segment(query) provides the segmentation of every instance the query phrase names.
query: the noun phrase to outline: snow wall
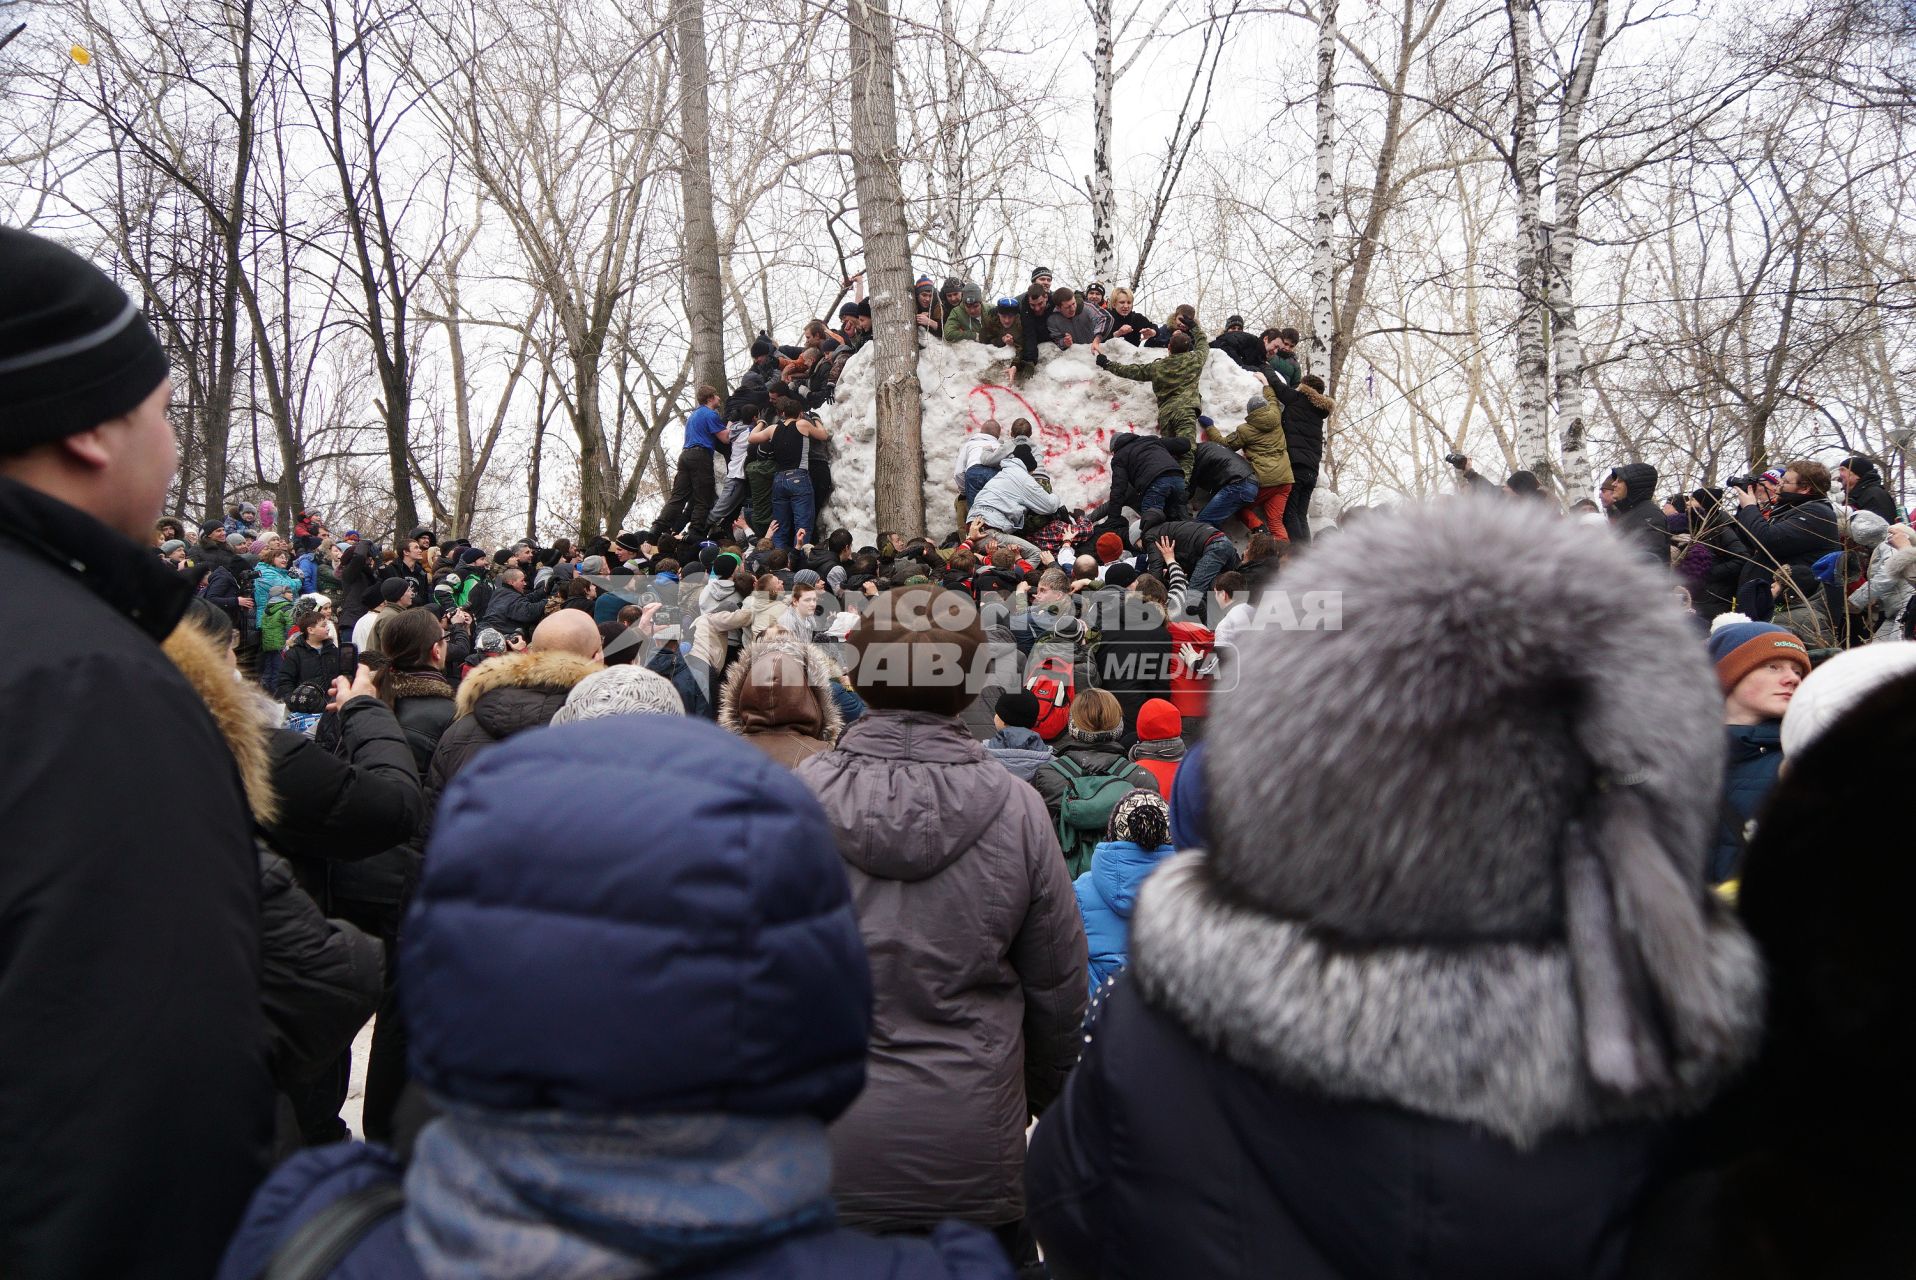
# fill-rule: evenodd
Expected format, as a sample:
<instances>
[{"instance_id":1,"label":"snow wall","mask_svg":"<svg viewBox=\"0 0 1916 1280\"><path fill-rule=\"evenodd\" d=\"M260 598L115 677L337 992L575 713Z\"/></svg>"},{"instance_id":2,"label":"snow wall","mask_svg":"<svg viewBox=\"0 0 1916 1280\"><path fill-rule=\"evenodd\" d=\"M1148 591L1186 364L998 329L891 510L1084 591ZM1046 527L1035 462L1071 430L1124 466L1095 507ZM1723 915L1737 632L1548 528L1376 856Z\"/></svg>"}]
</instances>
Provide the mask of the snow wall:
<instances>
[{"instance_id":1,"label":"snow wall","mask_svg":"<svg viewBox=\"0 0 1916 1280\"><path fill-rule=\"evenodd\" d=\"M978 424L995 417L1009 434L1013 420L1022 416L1033 423L1033 447L1056 492L1072 507L1081 509L1104 501L1109 491L1109 440L1120 432L1156 433L1156 406L1151 384L1118 378L1098 368L1087 345L1064 350L1045 344L1036 370L1012 386L1010 351L973 342L949 344L920 334L918 373L921 387L926 529L936 539L956 527L954 466L961 439ZM875 538L872 498L876 426L874 390L875 348L869 345L847 362L832 403L820 409L820 417L834 432L833 476L836 488L826 526L850 528L861 544ZM1199 387L1204 412L1225 430L1243 423L1246 403L1263 384L1219 350L1210 350ZM1137 363L1159 358L1165 352L1115 341L1102 347L1111 363ZM1335 510L1335 497L1320 491L1312 511Z\"/></svg>"}]
</instances>

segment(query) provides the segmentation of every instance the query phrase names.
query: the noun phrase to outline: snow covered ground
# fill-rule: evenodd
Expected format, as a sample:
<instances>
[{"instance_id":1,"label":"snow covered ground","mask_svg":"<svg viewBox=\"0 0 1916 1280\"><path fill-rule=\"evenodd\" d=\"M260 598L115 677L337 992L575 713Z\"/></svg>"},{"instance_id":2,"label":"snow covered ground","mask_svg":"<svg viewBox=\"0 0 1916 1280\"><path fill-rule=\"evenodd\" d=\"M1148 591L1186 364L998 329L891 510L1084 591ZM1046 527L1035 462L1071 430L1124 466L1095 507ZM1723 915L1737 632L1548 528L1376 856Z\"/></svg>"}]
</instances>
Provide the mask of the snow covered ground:
<instances>
[{"instance_id":1,"label":"snow covered ground","mask_svg":"<svg viewBox=\"0 0 1916 1280\"><path fill-rule=\"evenodd\" d=\"M956 526L954 462L962 437L975 425L995 417L1008 432L1015 417L1028 418L1034 425L1034 448L1055 489L1074 508L1102 502L1108 491L1109 440L1118 432L1155 432L1155 399L1149 383L1119 379L1097 368L1088 346L1066 350L1046 345L1036 370L1013 387L1009 351L972 342L949 344L920 335L919 372L923 402L922 434L926 464L926 529L936 538ZM821 419L835 430L833 475L841 497L834 499L831 524L845 523L862 543L876 537L870 522L876 426L873 386L874 350L869 346L849 361L840 379L834 403L821 410ZM1204 411L1225 429L1242 423L1248 398L1263 384L1219 351L1211 350L1199 386ZM1162 349L1138 349L1120 340L1103 348L1114 364L1159 359Z\"/></svg>"}]
</instances>

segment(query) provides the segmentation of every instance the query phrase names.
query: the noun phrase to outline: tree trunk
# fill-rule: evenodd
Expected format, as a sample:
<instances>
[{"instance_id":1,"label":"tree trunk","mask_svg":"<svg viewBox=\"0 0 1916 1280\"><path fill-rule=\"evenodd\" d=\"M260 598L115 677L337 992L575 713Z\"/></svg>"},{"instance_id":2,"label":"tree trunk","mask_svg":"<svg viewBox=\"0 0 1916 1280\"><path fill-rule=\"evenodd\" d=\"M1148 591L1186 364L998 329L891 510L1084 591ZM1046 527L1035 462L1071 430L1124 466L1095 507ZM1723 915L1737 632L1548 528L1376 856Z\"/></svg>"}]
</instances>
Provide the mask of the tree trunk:
<instances>
[{"instance_id":1,"label":"tree trunk","mask_svg":"<svg viewBox=\"0 0 1916 1280\"><path fill-rule=\"evenodd\" d=\"M1519 300L1517 327L1518 455L1523 468L1531 470L1547 491L1559 492L1562 488L1547 425L1549 368L1543 333L1540 209L1541 161L1536 138L1537 110L1529 0L1507 0L1506 8L1511 38L1513 79L1513 174L1518 197L1518 224L1516 278Z\"/></svg>"},{"instance_id":2,"label":"tree trunk","mask_svg":"<svg viewBox=\"0 0 1916 1280\"><path fill-rule=\"evenodd\" d=\"M684 224L684 261L691 350L695 382L713 387L723 395L727 388L723 342L723 294L717 232L714 219L708 98L709 77L702 0L673 0L673 19L680 73L680 118L684 154L680 168Z\"/></svg>"},{"instance_id":3,"label":"tree trunk","mask_svg":"<svg viewBox=\"0 0 1916 1280\"><path fill-rule=\"evenodd\" d=\"M1111 160L1114 74L1113 0L1092 0L1095 39L1092 57L1094 76L1093 104L1094 132L1090 189L1092 221L1093 278L1111 288L1115 286L1115 201Z\"/></svg>"},{"instance_id":4,"label":"tree trunk","mask_svg":"<svg viewBox=\"0 0 1916 1280\"><path fill-rule=\"evenodd\" d=\"M920 390L917 372L917 333L913 318L908 241L900 184L895 97L895 60L891 20L885 0L847 0L851 61L851 139L857 203L872 308L876 390L875 511L878 527L914 537L925 534L924 485Z\"/></svg>"},{"instance_id":5,"label":"tree trunk","mask_svg":"<svg viewBox=\"0 0 1916 1280\"><path fill-rule=\"evenodd\" d=\"M1555 186L1556 222L1547 258L1547 297L1553 337L1558 447L1562 470L1562 486L1571 498L1585 496L1593 478L1587 450L1584 391L1584 357L1577 317L1574 275L1582 194L1581 121L1598 62L1607 37L1607 0L1592 0L1581 51L1565 90L1557 143Z\"/></svg>"},{"instance_id":6,"label":"tree trunk","mask_svg":"<svg viewBox=\"0 0 1916 1280\"><path fill-rule=\"evenodd\" d=\"M1329 380L1331 353L1336 334L1332 292L1334 269L1332 242L1335 211L1334 148L1336 120L1335 75L1338 22L1337 0L1322 0L1317 49L1316 126L1316 180L1312 262L1312 334L1305 352L1307 370Z\"/></svg>"}]
</instances>

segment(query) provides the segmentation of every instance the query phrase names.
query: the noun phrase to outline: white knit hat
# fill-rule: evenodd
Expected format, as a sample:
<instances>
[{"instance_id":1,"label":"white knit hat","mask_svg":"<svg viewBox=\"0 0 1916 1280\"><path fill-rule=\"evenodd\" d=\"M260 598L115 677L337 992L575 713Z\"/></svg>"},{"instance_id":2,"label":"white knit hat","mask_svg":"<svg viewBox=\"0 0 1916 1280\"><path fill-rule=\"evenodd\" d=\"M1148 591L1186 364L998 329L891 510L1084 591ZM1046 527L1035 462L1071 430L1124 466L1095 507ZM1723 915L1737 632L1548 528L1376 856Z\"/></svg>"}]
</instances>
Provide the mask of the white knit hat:
<instances>
[{"instance_id":1,"label":"white knit hat","mask_svg":"<svg viewBox=\"0 0 1916 1280\"><path fill-rule=\"evenodd\" d=\"M651 714L684 715L683 702L671 681L646 668L622 664L594 672L572 688L565 703L553 717L551 723L557 725L621 714Z\"/></svg>"},{"instance_id":2,"label":"white knit hat","mask_svg":"<svg viewBox=\"0 0 1916 1280\"><path fill-rule=\"evenodd\" d=\"M1782 748L1786 759L1806 749L1846 712L1883 685L1916 670L1916 643L1879 641L1838 654L1817 668L1803 681L1791 699L1781 727Z\"/></svg>"}]
</instances>

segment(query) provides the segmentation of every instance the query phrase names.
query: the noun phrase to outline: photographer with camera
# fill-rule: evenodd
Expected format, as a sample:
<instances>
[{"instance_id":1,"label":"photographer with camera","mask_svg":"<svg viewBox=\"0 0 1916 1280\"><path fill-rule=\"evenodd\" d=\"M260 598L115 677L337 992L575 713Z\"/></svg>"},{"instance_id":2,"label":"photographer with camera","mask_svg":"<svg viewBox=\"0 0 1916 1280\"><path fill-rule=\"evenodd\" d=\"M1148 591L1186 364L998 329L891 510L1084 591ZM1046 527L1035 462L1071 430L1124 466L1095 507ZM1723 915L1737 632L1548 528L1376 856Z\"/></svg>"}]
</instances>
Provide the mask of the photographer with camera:
<instances>
[{"instance_id":1,"label":"photographer with camera","mask_svg":"<svg viewBox=\"0 0 1916 1280\"><path fill-rule=\"evenodd\" d=\"M1827 499L1831 479L1825 466L1810 460L1794 460L1785 465L1772 505L1766 515L1758 506L1766 477L1733 477L1723 502L1733 509L1741 532L1753 548L1754 556L1737 590L1740 610L1756 621L1768 620L1775 606L1770 590L1777 568L1790 569L1789 579L1798 585L1816 583L1815 561L1843 545L1834 509Z\"/></svg>"}]
</instances>

